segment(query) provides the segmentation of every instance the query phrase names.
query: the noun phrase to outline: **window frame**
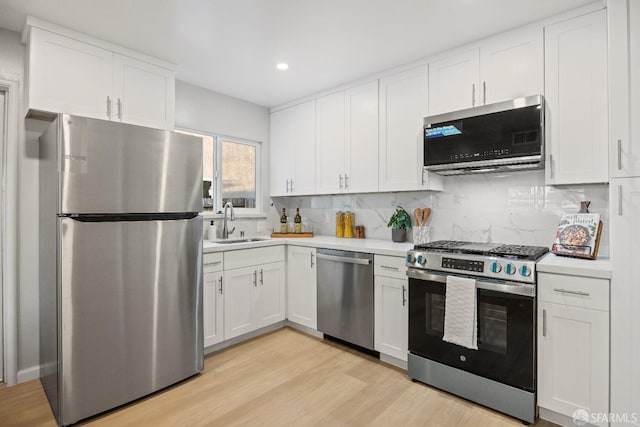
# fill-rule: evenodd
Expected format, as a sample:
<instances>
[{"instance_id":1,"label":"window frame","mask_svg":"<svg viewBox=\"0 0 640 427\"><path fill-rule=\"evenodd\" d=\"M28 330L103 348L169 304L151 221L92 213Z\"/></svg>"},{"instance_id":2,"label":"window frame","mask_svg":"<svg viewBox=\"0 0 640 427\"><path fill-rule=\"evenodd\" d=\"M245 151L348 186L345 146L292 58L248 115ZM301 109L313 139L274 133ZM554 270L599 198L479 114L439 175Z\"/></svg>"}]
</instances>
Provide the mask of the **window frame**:
<instances>
[{"instance_id":1,"label":"window frame","mask_svg":"<svg viewBox=\"0 0 640 427\"><path fill-rule=\"evenodd\" d=\"M223 141L253 146L255 150L256 198L255 208L234 207L235 213L242 215L263 215L262 202L262 143L259 141L255 141L247 139L181 127L176 127L176 132L183 132L211 137L213 140L213 151L210 156L213 156L213 178L212 185L213 207L212 211L202 211L203 215L208 215L217 214L223 212L224 207L222 204L222 146Z\"/></svg>"}]
</instances>

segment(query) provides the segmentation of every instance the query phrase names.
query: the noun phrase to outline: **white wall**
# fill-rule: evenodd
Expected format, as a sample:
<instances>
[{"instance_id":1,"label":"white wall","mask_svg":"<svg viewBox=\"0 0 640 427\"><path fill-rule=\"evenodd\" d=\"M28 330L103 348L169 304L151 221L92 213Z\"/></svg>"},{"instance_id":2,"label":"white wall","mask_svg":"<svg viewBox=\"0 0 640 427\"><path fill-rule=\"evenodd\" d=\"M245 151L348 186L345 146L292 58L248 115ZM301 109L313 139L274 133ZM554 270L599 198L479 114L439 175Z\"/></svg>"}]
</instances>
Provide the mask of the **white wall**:
<instances>
[{"instance_id":1,"label":"white wall","mask_svg":"<svg viewBox=\"0 0 640 427\"><path fill-rule=\"evenodd\" d=\"M38 168L38 155L37 138L24 132L24 121L20 121L18 156L18 214L19 218L18 231L18 373L18 381L30 378L38 374L35 368L39 363L39 336L38 315L39 311L38 288ZM24 86L24 62L25 48L21 43L19 33L0 29L0 76L7 79L19 81L21 92ZM22 112L22 92L18 95L20 106Z\"/></svg>"},{"instance_id":2,"label":"white wall","mask_svg":"<svg viewBox=\"0 0 640 427\"><path fill-rule=\"evenodd\" d=\"M176 128L182 128L257 141L262 143L262 176L263 210L268 210L269 168L269 109L240 99L231 97L180 81L176 81Z\"/></svg>"}]
</instances>

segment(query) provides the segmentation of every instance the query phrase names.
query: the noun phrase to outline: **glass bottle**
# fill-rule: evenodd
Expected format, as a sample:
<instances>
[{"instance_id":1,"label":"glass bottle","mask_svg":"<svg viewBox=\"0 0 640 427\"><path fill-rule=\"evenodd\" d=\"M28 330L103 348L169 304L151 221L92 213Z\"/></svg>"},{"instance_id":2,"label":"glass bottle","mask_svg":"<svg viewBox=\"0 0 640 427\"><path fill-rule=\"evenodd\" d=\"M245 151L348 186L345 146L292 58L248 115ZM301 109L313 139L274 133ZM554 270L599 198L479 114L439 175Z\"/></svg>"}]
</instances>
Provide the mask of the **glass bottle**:
<instances>
[{"instance_id":1,"label":"glass bottle","mask_svg":"<svg viewBox=\"0 0 640 427\"><path fill-rule=\"evenodd\" d=\"M336 237L340 238L344 237L344 213L340 211L336 213Z\"/></svg>"},{"instance_id":2,"label":"glass bottle","mask_svg":"<svg viewBox=\"0 0 640 427\"><path fill-rule=\"evenodd\" d=\"M297 233L301 233L302 231L302 219L299 210L299 208L296 209L296 214L294 218L294 224L295 222L294 228L294 232Z\"/></svg>"},{"instance_id":3,"label":"glass bottle","mask_svg":"<svg viewBox=\"0 0 640 427\"><path fill-rule=\"evenodd\" d=\"M282 233L286 233L288 232L287 221L287 217L285 208L282 209L282 214L280 218L281 228L280 232Z\"/></svg>"},{"instance_id":4,"label":"glass bottle","mask_svg":"<svg viewBox=\"0 0 640 427\"><path fill-rule=\"evenodd\" d=\"M354 236L354 213L352 212L346 212L344 215L344 238L353 238Z\"/></svg>"}]
</instances>

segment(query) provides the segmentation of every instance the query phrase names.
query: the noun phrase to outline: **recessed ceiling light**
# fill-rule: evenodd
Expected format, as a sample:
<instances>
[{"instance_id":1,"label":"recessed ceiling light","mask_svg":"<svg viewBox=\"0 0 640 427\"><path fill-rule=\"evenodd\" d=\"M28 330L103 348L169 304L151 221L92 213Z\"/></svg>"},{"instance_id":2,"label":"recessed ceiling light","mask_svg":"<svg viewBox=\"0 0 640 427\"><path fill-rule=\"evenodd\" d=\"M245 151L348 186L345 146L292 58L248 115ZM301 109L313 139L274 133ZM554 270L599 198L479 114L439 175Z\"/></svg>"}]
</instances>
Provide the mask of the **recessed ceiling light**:
<instances>
[{"instance_id":1,"label":"recessed ceiling light","mask_svg":"<svg viewBox=\"0 0 640 427\"><path fill-rule=\"evenodd\" d=\"M278 63L276 67L277 67L278 70L287 70L289 68L288 64L284 63Z\"/></svg>"}]
</instances>

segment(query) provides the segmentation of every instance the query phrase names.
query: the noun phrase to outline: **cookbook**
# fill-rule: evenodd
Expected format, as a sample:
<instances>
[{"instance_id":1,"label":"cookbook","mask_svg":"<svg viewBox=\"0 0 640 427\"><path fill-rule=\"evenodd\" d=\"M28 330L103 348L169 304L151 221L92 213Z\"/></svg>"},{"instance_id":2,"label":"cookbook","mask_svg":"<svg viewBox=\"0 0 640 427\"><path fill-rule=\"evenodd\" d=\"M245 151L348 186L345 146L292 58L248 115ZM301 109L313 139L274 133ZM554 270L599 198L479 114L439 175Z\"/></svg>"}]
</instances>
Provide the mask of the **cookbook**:
<instances>
[{"instance_id":1,"label":"cookbook","mask_svg":"<svg viewBox=\"0 0 640 427\"><path fill-rule=\"evenodd\" d=\"M552 248L552 252L558 255L568 256L591 259L595 259L597 255L600 237L602 229L602 222L600 219L600 214L588 213L580 213L566 214L562 215L556 234L555 240Z\"/></svg>"}]
</instances>

